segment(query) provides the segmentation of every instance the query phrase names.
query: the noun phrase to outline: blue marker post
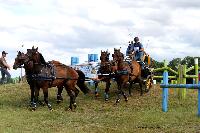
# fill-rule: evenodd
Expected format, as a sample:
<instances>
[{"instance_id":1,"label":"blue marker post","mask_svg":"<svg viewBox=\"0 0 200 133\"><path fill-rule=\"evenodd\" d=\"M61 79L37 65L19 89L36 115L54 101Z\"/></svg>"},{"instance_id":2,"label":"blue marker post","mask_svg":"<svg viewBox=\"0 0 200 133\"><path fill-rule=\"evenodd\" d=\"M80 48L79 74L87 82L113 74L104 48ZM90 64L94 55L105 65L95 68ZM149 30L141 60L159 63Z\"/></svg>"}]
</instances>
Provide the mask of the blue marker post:
<instances>
[{"instance_id":1,"label":"blue marker post","mask_svg":"<svg viewBox=\"0 0 200 133\"><path fill-rule=\"evenodd\" d=\"M168 88L164 87L162 91L163 91L162 96L162 108L163 112L167 112L168 110ZM163 77L163 84L168 85L168 71L166 70L164 70Z\"/></svg>"},{"instance_id":2,"label":"blue marker post","mask_svg":"<svg viewBox=\"0 0 200 133\"><path fill-rule=\"evenodd\" d=\"M160 85L163 89L167 87L172 88L183 88L194 89L198 89L198 113L197 113L200 118L200 84L162 84ZM167 112L167 105L164 104L167 104L167 101L164 100L166 100L164 96L163 99L164 101L162 107L163 105L163 112ZM167 92L162 92L165 93Z\"/></svg>"},{"instance_id":3,"label":"blue marker post","mask_svg":"<svg viewBox=\"0 0 200 133\"><path fill-rule=\"evenodd\" d=\"M168 105L168 88L183 88L194 89L198 89L198 112L197 114L199 118L200 116L200 70L198 75L199 79L198 84L168 84L168 72L166 71L164 71L163 76L163 84L162 84L159 86L163 88L162 101L162 108L163 112L167 112L168 108L167 109Z\"/></svg>"}]
</instances>

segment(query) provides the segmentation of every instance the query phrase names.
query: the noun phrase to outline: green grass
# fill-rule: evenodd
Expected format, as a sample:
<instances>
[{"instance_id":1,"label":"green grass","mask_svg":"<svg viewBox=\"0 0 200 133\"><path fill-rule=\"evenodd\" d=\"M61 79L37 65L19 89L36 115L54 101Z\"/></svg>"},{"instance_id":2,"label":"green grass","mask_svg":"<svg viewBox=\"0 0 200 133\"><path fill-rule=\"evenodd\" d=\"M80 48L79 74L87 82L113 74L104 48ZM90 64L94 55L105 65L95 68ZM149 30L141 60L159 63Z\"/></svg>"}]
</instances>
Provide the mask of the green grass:
<instances>
[{"instance_id":1,"label":"green grass","mask_svg":"<svg viewBox=\"0 0 200 133\"><path fill-rule=\"evenodd\" d=\"M126 103L123 98L118 106L113 106L115 99L115 85L112 86L109 102L104 102L103 95L103 89L100 90L100 98L95 99L93 95L83 95L82 91L76 99L78 106L75 112L65 111L69 103L69 98L67 95L66 91L63 91L64 100L59 106L56 102L56 88L51 88L49 92L49 100L54 110L50 112L46 106L38 106L37 111L30 111L29 105L30 97L30 91L27 84L9 84L0 86L0 132L12 133L31 132L38 133L42 132L54 133L62 132L70 133L74 132L83 133L103 133L107 132L111 133L142 132L192 132L196 132L200 131L200 118L197 117L197 90L188 90L186 99L179 101L177 97L173 94L170 94L169 99L169 111L164 113L161 109L161 90L158 86L154 86L150 92L139 97L139 92L135 90L133 96L129 97L129 101ZM40 92L40 99L44 98L42 92ZM101 84L101 88L103 88L105 84Z\"/></svg>"}]
</instances>

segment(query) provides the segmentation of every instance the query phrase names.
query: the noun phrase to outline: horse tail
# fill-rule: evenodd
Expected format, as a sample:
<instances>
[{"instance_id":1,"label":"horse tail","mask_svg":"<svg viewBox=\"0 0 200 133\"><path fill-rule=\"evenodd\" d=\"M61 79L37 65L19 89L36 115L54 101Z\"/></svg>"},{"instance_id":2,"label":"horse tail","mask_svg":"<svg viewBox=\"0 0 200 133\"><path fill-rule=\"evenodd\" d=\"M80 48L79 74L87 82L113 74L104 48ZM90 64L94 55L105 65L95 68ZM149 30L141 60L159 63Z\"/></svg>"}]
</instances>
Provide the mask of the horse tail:
<instances>
[{"instance_id":1,"label":"horse tail","mask_svg":"<svg viewBox=\"0 0 200 133\"><path fill-rule=\"evenodd\" d=\"M77 83L77 85L84 94L86 94L90 92L90 90L85 84L85 74L80 70L76 70L77 74L78 72L79 77Z\"/></svg>"}]
</instances>

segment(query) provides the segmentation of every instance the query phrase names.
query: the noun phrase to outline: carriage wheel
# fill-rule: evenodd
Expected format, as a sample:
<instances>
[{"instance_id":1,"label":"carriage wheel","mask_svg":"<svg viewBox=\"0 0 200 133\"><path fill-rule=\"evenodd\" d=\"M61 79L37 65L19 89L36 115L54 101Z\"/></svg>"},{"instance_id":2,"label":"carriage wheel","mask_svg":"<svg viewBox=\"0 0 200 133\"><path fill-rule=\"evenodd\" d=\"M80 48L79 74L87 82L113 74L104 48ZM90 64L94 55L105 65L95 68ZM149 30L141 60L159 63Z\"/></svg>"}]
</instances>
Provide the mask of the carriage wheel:
<instances>
[{"instance_id":1,"label":"carriage wheel","mask_svg":"<svg viewBox=\"0 0 200 133\"><path fill-rule=\"evenodd\" d=\"M153 84L153 80L151 76L152 75L148 75L146 80L145 83L145 92L148 92L151 88Z\"/></svg>"}]
</instances>

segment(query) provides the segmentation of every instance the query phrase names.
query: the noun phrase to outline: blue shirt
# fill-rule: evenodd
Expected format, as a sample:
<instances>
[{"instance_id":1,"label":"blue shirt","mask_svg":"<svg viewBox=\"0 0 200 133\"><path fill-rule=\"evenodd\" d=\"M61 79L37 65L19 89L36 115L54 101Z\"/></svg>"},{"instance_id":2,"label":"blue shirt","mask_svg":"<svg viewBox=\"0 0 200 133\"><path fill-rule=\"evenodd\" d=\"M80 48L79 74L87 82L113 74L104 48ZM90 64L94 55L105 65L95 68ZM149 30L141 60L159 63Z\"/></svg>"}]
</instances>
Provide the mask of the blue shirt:
<instances>
[{"instance_id":1,"label":"blue shirt","mask_svg":"<svg viewBox=\"0 0 200 133\"><path fill-rule=\"evenodd\" d=\"M141 49L144 48L142 44L139 42L138 43L130 44L129 45L126 51L126 55L131 54L134 50L137 54L138 51L139 53Z\"/></svg>"}]
</instances>

